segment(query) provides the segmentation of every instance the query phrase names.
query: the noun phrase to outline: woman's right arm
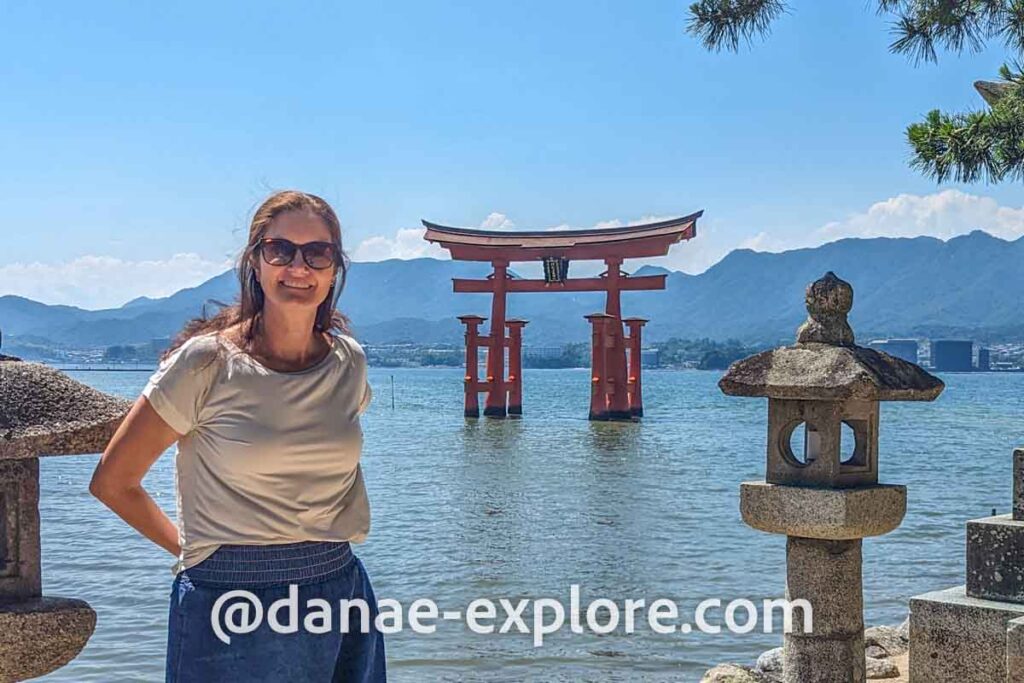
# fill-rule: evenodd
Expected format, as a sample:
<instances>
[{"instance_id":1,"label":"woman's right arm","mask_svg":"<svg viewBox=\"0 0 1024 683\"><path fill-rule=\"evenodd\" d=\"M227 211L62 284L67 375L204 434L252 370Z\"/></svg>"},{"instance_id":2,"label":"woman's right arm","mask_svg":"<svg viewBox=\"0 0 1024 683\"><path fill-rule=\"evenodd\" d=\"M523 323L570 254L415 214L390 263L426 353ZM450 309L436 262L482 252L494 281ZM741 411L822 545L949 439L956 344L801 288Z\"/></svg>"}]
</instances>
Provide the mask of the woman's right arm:
<instances>
[{"instance_id":1,"label":"woman's right arm","mask_svg":"<svg viewBox=\"0 0 1024 683\"><path fill-rule=\"evenodd\" d=\"M180 552L178 529L142 486L142 480L153 464L165 450L182 437L162 419L144 395L139 397L114 434L102 455L93 474L89 489L91 493L141 534L177 557Z\"/></svg>"}]
</instances>

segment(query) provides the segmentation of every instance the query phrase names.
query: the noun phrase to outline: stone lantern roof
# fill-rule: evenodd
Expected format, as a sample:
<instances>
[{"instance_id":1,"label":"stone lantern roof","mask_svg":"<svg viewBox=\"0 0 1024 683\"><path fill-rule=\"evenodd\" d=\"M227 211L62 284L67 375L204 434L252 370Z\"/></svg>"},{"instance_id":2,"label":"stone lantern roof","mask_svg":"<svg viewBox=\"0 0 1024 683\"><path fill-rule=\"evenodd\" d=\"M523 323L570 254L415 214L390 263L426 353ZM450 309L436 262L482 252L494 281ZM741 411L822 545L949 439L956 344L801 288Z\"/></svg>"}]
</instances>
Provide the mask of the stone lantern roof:
<instances>
[{"instance_id":1,"label":"stone lantern roof","mask_svg":"<svg viewBox=\"0 0 1024 683\"><path fill-rule=\"evenodd\" d=\"M879 351L855 345L853 332L847 320L853 301L852 286L830 272L807 287L806 304L809 316L798 331L796 344L760 353L732 364L719 382L720 389L727 395L781 399L835 401L854 399L884 401L933 401L944 389L943 382L915 364Z\"/></svg>"},{"instance_id":2,"label":"stone lantern roof","mask_svg":"<svg viewBox=\"0 0 1024 683\"><path fill-rule=\"evenodd\" d=\"M0 356L0 460L28 458L44 455L66 455L95 453L103 450L132 405L130 401L114 397L89 387L46 365L22 361L10 356Z\"/></svg>"}]
</instances>

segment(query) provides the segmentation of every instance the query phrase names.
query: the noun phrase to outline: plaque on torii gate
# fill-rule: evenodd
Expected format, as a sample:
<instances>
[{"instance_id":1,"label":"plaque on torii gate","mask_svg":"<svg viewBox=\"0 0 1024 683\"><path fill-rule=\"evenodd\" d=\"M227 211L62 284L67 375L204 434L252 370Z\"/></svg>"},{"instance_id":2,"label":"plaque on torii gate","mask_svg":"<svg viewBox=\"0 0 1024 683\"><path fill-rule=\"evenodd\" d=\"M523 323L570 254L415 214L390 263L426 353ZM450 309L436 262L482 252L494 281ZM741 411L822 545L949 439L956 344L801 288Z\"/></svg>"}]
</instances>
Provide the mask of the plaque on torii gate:
<instances>
[{"instance_id":1,"label":"plaque on torii gate","mask_svg":"<svg viewBox=\"0 0 1024 683\"><path fill-rule=\"evenodd\" d=\"M622 318L620 292L665 289L666 275L630 276L619 269L625 259L664 256L673 244L694 238L700 211L684 217L628 227L576 230L499 231L450 227L422 221L426 229L424 239L448 250L453 260L490 262L494 272L484 279L453 278L454 292L493 294L489 332L485 336L477 329L486 319L476 315L459 316L466 329L465 416L480 417L478 393L486 393L484 415L494 417L522 414L521 339L526 320L506 320L506 298L508 293L606 291L606 311L586 316L593 328L590 420L630 420L643 416L641 385L641 328L647 321L641 318ZM571 260L602 260L608 269L596 277L568 278L568 266ZM542 261L545 279L510 278L508 268L512 262ZM478 378L477 349L487 348L486 379ZM505 349L509 349L509 374L506 378ZM624 334L623 324L629 327L629 337Z\"/></svg>"}]
</instances>

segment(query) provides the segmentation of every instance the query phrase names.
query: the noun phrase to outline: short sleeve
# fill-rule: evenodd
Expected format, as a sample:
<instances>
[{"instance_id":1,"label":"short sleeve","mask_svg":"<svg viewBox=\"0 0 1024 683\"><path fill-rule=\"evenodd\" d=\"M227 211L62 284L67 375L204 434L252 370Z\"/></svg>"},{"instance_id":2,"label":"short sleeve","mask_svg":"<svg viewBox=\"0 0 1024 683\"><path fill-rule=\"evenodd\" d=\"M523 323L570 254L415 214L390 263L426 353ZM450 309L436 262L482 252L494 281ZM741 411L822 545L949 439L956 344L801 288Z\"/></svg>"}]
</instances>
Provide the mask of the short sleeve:
<instances>
[{"instance_id":1,"label":"short sleeve","mask_svg":"<svg viewBox=\"0 0 1024 683\"><path fill-rule=\"evenodd\" d=\"M216 368L217 343L213 336L204 336L191 338L161 362L156 370L151 376L142 392L159 416L177 433L184 435L192 431L198 423L200 412L208 394Z\"/></svg>"},{"instance_id":2,"label":"short sleeve","mask_svg":"<svg viewBox=\"0 0 1024 683\"><path fill-rule=\"evenodd\" d=\"M362 399L358 411L358 415L362 415L367 409L372 401L373 395L372 387L367 380L364 385L364 390Z\"/></svg>"}]
</instances>

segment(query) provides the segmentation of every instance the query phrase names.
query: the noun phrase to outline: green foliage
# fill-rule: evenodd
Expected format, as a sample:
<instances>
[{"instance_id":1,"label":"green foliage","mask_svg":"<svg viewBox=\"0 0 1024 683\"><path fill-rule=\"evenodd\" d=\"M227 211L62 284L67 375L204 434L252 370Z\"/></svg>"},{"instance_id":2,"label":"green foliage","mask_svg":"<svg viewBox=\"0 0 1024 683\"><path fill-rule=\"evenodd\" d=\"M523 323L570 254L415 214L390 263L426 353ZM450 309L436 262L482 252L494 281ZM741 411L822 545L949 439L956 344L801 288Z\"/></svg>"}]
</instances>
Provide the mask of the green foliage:
<instances>
[{"instance_id":1,"label":"green foliage","mask_svg":"<svg viewBox=\"0 0 1024 683\"><path fill-rule=\"evenodd\" d=\"M1010 87L994 103L992 93L981 91L992 110L950 114L935 110L929 113L924 122L913 124L907 128L907 137L912 150L911 166L940 182L950 179L960 182L1024 180L1024 95L1021 70L1003 67L1002 77ZM877 12L895 16L892 30L896 37L890 46L891 51L907 56L913 63L936 62L939 48L958 53L965 51L978 52L990 41L999 40L1014 54L1024 53L1024 0L877 0ZM707 49L737 51L742 38L749 43L754 36L767 36L773 22L789 8L780 0L700 0L690 5L687 31L700 39Z\"/></svg>"},{"instance_id":2,"label":"green foliage","mask_svg":"<svg viewBox=\"0 0 1024 683\"><path fill-rule=\"evenodd\" d=\"M781 0L701 0L690 5L691 17L687 31L701 38L704 47L710 50L728 49L732 51L738 50L741 39L749 43L754 36L767 34L773 21L787 9Z\"/></svg>"},{"instance_id":3,"label":"green foliage","mask_svg":"<svg viewBox=\"0 0 1024 683\"><path fill-rule=\"evenodd\" d=\"M744 345L735 339L719 342L708 339L685 339L673 338L658 344L660 364L664 367L692 367L700 369L725 369L731 362L756 353L759 349Z\"/></svg>"},{"instance_id":4,"label":"green foliage","mask_svg":"<svg viewBox=\"0 0 1024 683\"><path fill-rule=\"evenodd\" d=\"M1024 180L1024 77L1018 65L1015 72L1005 65L1001 72L1004 87L989 111L978 111L951 114L932 110L922 122L910 125L907 130L907 138L913 150L911 165L940 183L952 179L958 182L970 183L983 179L989 182L997 182L1007 179Z\"/></svg>"},{"instance_id":5,"label":"green foliage","mask_svg":"<svg viewBox=\"0 0 1024 683\"><path fill-rule=\"evenodd\" d=\"M567 344L563 346L561 355L552 357L541 357L527 356L523 358L523 368L566 368L589 367L591 359L590 343L581 342Z\"/></svg>"},{"instance_id":6,"label":"green foliage","mask_svg":"<svg viewBox=\"0 0 1024 683\"><path fill-rule=\"evenodd\" d=\"M956 52L981 50L988 40L1001 39L1008 49L1018 52L1024 51L1024 0L877 0L877 13L894 15L892 29L896 37L890 48L893 52L906 55L916 63L923 61L937 62L937 47ZM707 49L737 51L742 38L749 43L754 36L766 36L775 20L789 9L783 0L700 0L690 5L687 31L700 38Z\"/></svg>"}]
</instances>

